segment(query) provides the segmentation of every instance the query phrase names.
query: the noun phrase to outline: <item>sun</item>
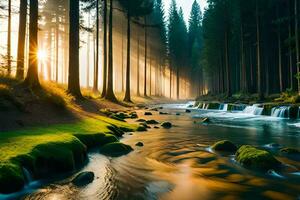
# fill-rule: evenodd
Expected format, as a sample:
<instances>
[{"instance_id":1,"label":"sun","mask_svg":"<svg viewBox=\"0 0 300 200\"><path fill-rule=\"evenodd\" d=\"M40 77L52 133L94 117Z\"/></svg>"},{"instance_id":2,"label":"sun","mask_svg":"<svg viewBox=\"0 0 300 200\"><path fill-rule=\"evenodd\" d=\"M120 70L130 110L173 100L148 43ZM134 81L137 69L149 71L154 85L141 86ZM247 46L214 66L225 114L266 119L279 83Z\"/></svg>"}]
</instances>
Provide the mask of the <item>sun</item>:
<instances>
[{"instance_id":1,"label":"sun","mask_svg":"<svg viewBox=\"0 0 300 200\"><path fill-rule=\"evenodd\" d=\"M38 60L43 61L45 61L47 57L47 55L46 51L41 49L41 50L38 51Z\"/></svg>"}]
</instances>

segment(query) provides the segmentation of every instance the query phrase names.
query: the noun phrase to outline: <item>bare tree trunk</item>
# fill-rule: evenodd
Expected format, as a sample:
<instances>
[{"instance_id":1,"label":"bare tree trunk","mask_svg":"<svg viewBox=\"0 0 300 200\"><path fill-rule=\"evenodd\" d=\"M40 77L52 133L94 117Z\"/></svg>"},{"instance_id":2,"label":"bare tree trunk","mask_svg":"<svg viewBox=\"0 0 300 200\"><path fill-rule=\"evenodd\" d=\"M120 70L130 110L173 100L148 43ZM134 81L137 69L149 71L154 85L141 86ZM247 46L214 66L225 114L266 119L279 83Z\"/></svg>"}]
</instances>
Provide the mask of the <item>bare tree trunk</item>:
<instances>
[{"instance_id":1,"label":"bare tree trunk","mask_svg":"<svg viewBox=\"0 0 300 200\"><path fill-rule=\"evenodd\" d=\"M125 89L124 88L124 27L122 23L122 42L121 49L122 47L121 52L122 56L121 57L121 77L122 85L121 83L122 89L122 93Z\"/></svg>"},{"instance_id":2,"label":"bare tree trunk","mask_svg":"<svg viewBox=\"0 0 300 200\"><path fill-rule=\"evenodd\" d=\"M293 67L292 50L292 46L290 41L289 46L289 64L290 80L290 88L293 92L295 88L294 87L294 80ZM291 17L292 19L291 15L290 0L288 0L288 9L289 23L288 21L289 25L288 27L289 37L289 41L291 40L292 36Z\"/></svg>"},{"instance_id":3,"label":"bare tree trunk","mask_svg":"<svg viewBox=\"0 0 300 200\"><path fill-rule=\"evenodd\" d=\"M277 32L278 40L278 62L279 78L280 92L283 92L283 86L282 69L282 58L281 51L282 53L281 36L281 26L279 21L278 23L278 28ZM277 17L279 20L279 8L277 5ZM268 78L267 80L269 80Z\"/></svg>"},{"instance_id":4,"label":"bare tree trunk","mask_svg":"<svg viewBox=\"0 0 300 200\"><path fill-rule=\"evenodd\" d=\"M260 28L259 13L258 4L258 0L256 0L256 25L257 43L257 90L259 95L259 99L262 100L264 97L262 86L262 76L261 63L260 46Z\"/></svg>"},{"instance_id":5,"label":"bare tree trunk","mask_svg":"<svg viewBox=\"0 0 300 200\"><path fill-rule=\"evenodd\" d=\"M79 45L80 41L79 26L79 0L71 0L70 3L69 16L70 20L69 35L70 33L69 42L69 72L68 87L68 91L73 95L80 98L82 97L80 89L79 76Z\"/></svg>"},{"instance_id":6,"label":"bare tree trunk","mask_svg":"<svg viewBox=\"0 0 300 200\"><path fill-rule=\"evenodd\" d=\"M139 31L137 31L137 96L140 96L140 44Z\"/></svg>"},{"instance_id":7,"label":"bare tree trunk","mask_svg":"<svg viewBox=\"0 0 300 200\"><path fill-rule=\"evenodd\" d=\"M145 48L145 56L144 71L144 96L147 97L147 50L148 46L147 39L148 41L147 28L147 18L145 15L144 19L145 25L145 46L144 44Z\"/></svg>"},{"instance_id":8,"label":"bare tree trunk","mask_svg":"<svg viewBox=\"0 0 300 200\"><path fill-rule=\"evenodd\" d=\"M108 56L109 58L108 63L107 84L106 99L115 102L117 102L117 100L114 94L113 89L113 0L110 0L110 4L109 19L109 51Z\"/></svg>"},{"instance_id":9,"label":"bare tree trunk","mask_svg":"<svg viewBox=\"0 0 300 200\"><path fill-rule=\"evenodd\" d=\"M103 6L104 4L103 13L103 47L103 87L101 96L103 99L106 95L107 85L107 0L104 0Z\"/></svg>"},{"instance_id":10,"label":"bare tree trunk","mask_svg":"<svg viewBox=\"0 0 300 200\"><path fill-rule=\"evenodd\" d=\"M29 66L26 79L25 78L25 82L29 87L33 88L37 88L41 86L40 85L38 75L38 61L37 57L38 49L38 0L30 0L30 14L29 35L29 62Z\"/></svg>"},{"instance_id":11,"label":"bare tree trunk","mask_svg":"<svg viewBox=\"0 0 300 200\"><path fill-rule=\"evenodd\" d=\"M56 82L58 82L58 78L59 62L59 18L58 13L59 11L57 10L56 15L55 28L56 26L55 31L55 40L56 38L55 45L55 52L56 50L55 61L56 63L55 64L56 68L55 73L56 73L55 78ZM60 8L56 8L58 9Z\"/></svg>"},{"instance_id":12,"label":"bare tree trunk","mask_svg":"<svg viewBox=\"0 0 300 200\"><path fill-rule=\"evenodd\" d=\"M94 72L94 78L93 91L94 93L98 93L98 82L99 66L99 0L97 0L96 3L96 60Z\"/></svg>"},{"instance_id":13,"label":"bare tree trunk","mask_svg":"<svg viewBox=\"0 0 300 200\"><path fill-rule=\"evenodd\" d=\"M298 0L295 0L295 30L296 46L296 60L297 72L298 76L300 72L299 65L300 67L299 49L299 44L298 27ZM300 78L297 79L298 87L298 93L300 93Z\"/></svg>"},{"instance_id":14,"label":"bare tree trunk","mask_svg":"<svg viewBox=\"0 0 300 200\"><path fill-rule=\"evenodd\" d=\"M130 91L131 87L130 86L130 62L131 44L131 26L130 19L131 21L130 11L128 11L127 14L127 59L126 76L126 85L124 101L127 102L131 102L131 98Z\"/></svg>"},{"instance_id":15,"label":"bare tree trunk","mask_svg":"<svg viewBox=\"0 0 300 200\"><path fill-rule=\"evenodd\" d=\"M19 79L23 79L24 77L24 64L25 60L24 60L26 35L27 14L27 0L20 0L20 6L19 23L18 42L18 48L17 63L17 67L16 78Z\"/></svg>"},{"instance_id":16,"label":"bare tree trunk","mask_svg":"<svg viewBox=\"0 0 300 200\"><path fill-rule=\"evenodd\" d=\"M11 74L11 0L8 0L8 25L7 46L7 73L9 77Z\"/></svg>"},{"instance_id":17,"label":"bare tree trunk","mask_svg":"<svg viewBox=\"0 0 300 200\"><path fill-rule=\"evenodd\" d=\"M225 34L225 61L226 69L227 89L227 96L230 97L232 96L231 85L231 78L230 74L229 61L228 44L228 32L226 29Z\"/></svg>"},{"instance_id":18,"label":"bare tree trunk","mask_svg":"<svg viewBox=\"0 0 300 200\"><path fill-rule=\"evenodd\" d=\"M87 75L86 77L87 81L87 88L89 88L90 71L90 32L87 32L88 35L87 40L87 69L86 74L87 72L86 76ZM90 24L91 26L90 21L91 14L89 11L88 16L88 26L90 29Z\"/></svg>"}]
</instances>

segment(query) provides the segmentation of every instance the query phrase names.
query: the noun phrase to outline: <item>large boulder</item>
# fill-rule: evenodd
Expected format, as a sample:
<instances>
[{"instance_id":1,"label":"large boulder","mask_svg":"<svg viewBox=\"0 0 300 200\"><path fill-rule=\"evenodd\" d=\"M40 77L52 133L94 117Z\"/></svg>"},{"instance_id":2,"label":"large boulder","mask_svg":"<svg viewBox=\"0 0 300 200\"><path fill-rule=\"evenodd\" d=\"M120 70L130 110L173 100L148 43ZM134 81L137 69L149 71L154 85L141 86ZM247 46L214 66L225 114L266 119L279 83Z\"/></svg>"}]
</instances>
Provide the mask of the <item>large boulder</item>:
<instances>
[{"instance_id":1,"label":"large boulder","mask_svg":"<svg viewBox=\"0 0 300 200\"><path fill-rule=\"evenodd\" d=\"M236 152L237 150L237 146L230 141L226 140L221 140L223 141L219 141L215 143L212 147L213 150L218 151L232 152Z\"/></svg>"},{"instance_id":2,"label":"large boulder","mask_svg":"<svg viewBox=\"0 0 300 200\"><path fill-rule=\"evenodd\" d=\"M78 187L81 187L93 182L94 178L94 173L92 172L83 172L79 174L72 180L72 183Z\"/></svg>"},{"instance_id":3,"label":"large boulder","mask_svg":"<svg viewBox=\"0 0 300 200\"><path fill-rule=\"evenodd\" d=\"M172 123L168 122L163 122L161 125L162 127L167 129L172 128Z\"/></svg>"},{"instance_id":4,"label":"large boulder","mask_svg":"<svg viewBox=\"0 0 300 200\"><path fill-rule=\"evenodd\" d=\"M143 132L147 131L147 128L145 126L141 125L137 128L138 133L139 132Z\"/></svg>"},{"instance_id":5,"label":"large boulder","mask_svg":"<svg viewBox=\"0 0 300 200\"><path fill-rule=\"evenodd\" d=\"M100 153L105 154L103 155L114 156L118 156L125 155L132 151L133 150L131 146L118 142L113 142L115 143L111 143L107 144L100 148Z\"/></svg>"},{"instance_id":6,"label":"large boulder","mask_svg":"<svg viewBox=\"0 0 300 200\"><path fill-rule=\"evenodd\" d=\"M144 115L148 116L153 115L152 112L145 112Z\"/></svg>"},{"instance_id":7,"label":"large boulder","mask_svg":"<svg viewBox=\"0 0 300 200\"><path fill-rule=\"evenodd\" d=\"M261 150L249 145L242 145L244 146L240 147L236 153L235 157L238 162L245 167L253 169L255 169L263 171L267 171L271 169L278 168L281 164L272 154L264 150Z\"/></svg>"}]
</instances>

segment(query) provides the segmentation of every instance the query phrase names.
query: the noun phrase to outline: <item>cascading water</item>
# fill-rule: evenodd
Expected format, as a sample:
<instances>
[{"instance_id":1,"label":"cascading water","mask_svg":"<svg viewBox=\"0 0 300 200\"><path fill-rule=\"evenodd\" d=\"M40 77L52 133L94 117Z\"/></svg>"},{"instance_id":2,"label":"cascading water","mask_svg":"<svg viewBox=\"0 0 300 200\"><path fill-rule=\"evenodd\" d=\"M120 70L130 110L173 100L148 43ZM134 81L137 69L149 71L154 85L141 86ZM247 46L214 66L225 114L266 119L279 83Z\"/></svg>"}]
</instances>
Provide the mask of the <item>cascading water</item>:
<instances>
[{"instance_id":1,"label":"cascading water","mask_svg":"<svg viewBox=\"0 0 300 200\"><path fill-rule=\"evenodd\" d=\"M247 106L243 111L243 113L247 114L258 115L262 115L263 109L263 107L259 107L259 104L255 104L251 106Z\"/></svg>"},{"instance_id":2,"label":"cascading water","mask_svg":"<svg viewBox=\"0 0 300 200\"><path fill-rule=\"evenodd\" d=\"M29 183L33 181L33 177L29 170L24 167L23 166L23 171L25 178L26 182Z\"/></svg>"},{"instance_id":3,"label":"cascading water","mask_svg":"<svg viewBox=\"0 0 300 200\"><path fill-rule=\"evenodd\" d=\"M220 104L219 110L224 111L228 111L228 104Z\"/></svg>"},{"instance_id":4,"label":"cascading water","mask_svg":"<svg viewBox=\"0 0 300 200\"><path fill-rule=\"evenodd\" d=\"M284 118L288 118L289 116L289 112L290 106L279 106L281 107L276 107L272 108L271 112L271 116L274 117Z\"/></svg>"}]
</instances>

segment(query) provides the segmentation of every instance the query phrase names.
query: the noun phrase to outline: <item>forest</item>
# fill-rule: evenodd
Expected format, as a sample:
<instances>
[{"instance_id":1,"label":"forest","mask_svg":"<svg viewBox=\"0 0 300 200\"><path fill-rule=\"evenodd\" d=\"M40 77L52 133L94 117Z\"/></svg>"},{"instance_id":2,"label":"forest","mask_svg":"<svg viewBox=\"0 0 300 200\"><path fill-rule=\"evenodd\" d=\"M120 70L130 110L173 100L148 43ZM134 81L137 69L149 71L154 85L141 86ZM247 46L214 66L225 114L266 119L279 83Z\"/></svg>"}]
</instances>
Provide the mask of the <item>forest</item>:
<instances>
[{"instance_id":1,"label":"forest","mask_svg":"<svg viewBox=\"0 0 300 200\"><path fill-rule=\"evenodd\" d=\"M300 0L68 0L0 0L0 200L82 199L125 200L137 199L146 200L183 200L244 199L289 200L300 198L300 45L299 37Z\"/></svg>"}]
</instances>

